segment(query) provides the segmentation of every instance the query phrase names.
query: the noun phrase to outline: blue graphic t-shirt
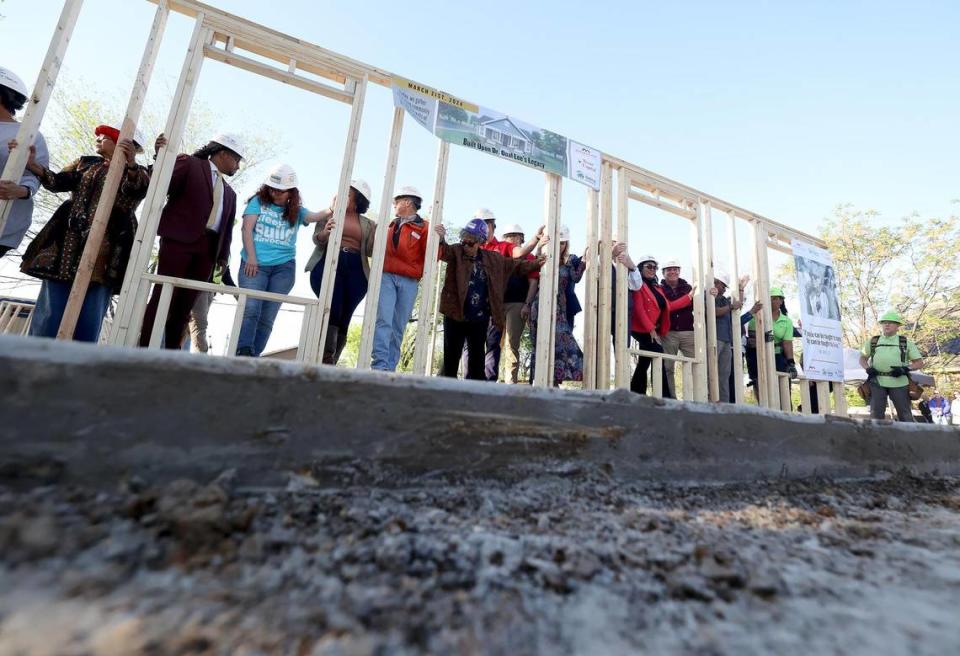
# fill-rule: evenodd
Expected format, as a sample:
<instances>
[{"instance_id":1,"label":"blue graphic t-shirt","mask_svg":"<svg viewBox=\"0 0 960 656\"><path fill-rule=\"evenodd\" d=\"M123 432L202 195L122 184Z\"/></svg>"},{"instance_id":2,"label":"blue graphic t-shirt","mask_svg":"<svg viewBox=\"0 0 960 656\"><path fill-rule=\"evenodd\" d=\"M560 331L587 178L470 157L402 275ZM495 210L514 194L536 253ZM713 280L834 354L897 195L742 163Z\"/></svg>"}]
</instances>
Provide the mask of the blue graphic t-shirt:
<instances>
[{"instance_id":1,"label":"blue graphic t-shirt","mask_svg":"<svg viewBox=\"0 0 960 656\"><path fill-rule=\"evenodd\" d=\"M259 198L255 197L249 201L242 215L258 215L253 234L253 238L258 264L266 266L282 264L295 259L297 231L301 225L306 225L306 217L308 210L301 205L298 219L292 226L283 215L283 208L274 204L261 205ZM242 260L246 262L246 250L242 249Z\"/></svg>"}]
</instances>

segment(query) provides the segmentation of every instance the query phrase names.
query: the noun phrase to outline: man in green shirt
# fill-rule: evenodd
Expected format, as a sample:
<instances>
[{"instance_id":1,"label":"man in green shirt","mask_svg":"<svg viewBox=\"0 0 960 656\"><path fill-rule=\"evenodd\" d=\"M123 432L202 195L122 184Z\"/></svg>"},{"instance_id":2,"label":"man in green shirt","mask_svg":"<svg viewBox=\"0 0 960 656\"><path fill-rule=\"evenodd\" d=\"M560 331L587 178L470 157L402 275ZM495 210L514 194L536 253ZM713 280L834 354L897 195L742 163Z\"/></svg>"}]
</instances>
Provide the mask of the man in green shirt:
<instances>
[{"instance_id":1,"label":"man in green shirt","mask_svg":"<svg viewBox=\"0 0 960 656\"><path fill-rule=\"evenodd\" d=\"M893 401L899 421L906 422L914 422L908 390L910 371L922 369L923 363L922 356L915 342L897 334L904 319L895 311L890 311L881 316L882 335L875 336L865 342L861 351L860 364L867 372L871 393L870 402L872 419L882 419L885 415L888 398Z\"/></svg>"}]
</instances>

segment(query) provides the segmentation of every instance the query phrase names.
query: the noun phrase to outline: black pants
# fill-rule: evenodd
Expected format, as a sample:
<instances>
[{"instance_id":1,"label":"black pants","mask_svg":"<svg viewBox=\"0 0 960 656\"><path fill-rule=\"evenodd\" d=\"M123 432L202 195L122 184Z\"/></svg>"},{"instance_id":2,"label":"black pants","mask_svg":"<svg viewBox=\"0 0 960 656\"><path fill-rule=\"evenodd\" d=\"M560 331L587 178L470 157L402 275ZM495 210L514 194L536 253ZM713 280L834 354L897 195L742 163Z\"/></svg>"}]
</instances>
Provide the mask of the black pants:
<instances>
[{"instance_id":1,"label":"black pants","mask_svg":"<svg viewBox=\"0 0 960 656\"><path fill-rule=\"evenodd\" d=\"M645 396L647 389L647 373L652 363L651 358L640 356L631 380L631 391ZM648 351L662 353L664 352L662 346L653 339L649 334L630 333L639 343L639 349ZM664 398L674 398L671 394L666 371L666 366L662 368L662 393Z\"/></svg>"},{"instance_id":2,"label":"black pants","mask_svg":"<svg viewBox=\"0 0 960 656\"><path fill-rule=\"evenodd\" d=\"M888 396L893 401L899 422L914 422L908 386L888 388L871 381L870 386L871 394L870 405L872 419L883 419L886 414Z\"/></svg>"},{"instance_id":3,"label":"black pants","mask_svg":"<svg viewBox=\"0 0 960 656\"><path fill-rule=\"evenodd\" d=\"M466 344L467 354L467 364L466 379L475 380L485 380L485 350L488 327L488 321L456 321L444 315L444 354L442 370L442 376L457 378L460 358Z\"/></svg>"}]
</instances>

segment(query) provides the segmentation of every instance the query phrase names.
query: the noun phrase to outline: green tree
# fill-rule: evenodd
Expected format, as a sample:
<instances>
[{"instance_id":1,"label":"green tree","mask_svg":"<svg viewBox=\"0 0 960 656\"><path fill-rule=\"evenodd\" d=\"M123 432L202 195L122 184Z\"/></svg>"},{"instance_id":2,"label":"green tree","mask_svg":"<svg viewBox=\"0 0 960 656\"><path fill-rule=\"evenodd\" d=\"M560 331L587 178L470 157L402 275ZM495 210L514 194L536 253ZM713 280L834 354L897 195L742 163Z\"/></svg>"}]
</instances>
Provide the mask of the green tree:
<instances>
[{"instance_id":1,"label":"green tree","mask_svg":"<svg viewBox=\"0 0 960 656\"><path fill-rule=\"evenodd\" d=\"M833 216L825 220L819 231L833 257L841 305L844 340L849 347L858 347L872 335L878 333L878 317L891 308L899 310L908 322L904 332L927 349L960 334L960 261L956 256L954 246L960 239L960 216L924 218L915 213L897 222L882 222L879 213L873 210L860 210L848 205L837 206ZM778 273L784 281L795 281L792 262Z\"/></svg>"}]
</instances>

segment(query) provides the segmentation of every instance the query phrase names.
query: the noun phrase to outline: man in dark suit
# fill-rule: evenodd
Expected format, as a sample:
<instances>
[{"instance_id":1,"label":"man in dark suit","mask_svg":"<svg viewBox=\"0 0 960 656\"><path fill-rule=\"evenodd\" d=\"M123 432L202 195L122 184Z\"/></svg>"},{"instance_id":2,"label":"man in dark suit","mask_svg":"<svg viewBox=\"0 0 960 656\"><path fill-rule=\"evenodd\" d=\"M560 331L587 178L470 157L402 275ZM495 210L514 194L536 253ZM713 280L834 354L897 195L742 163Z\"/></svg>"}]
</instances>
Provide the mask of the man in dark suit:
<instances>
[{"instance_id":1,"label":"man in dark suit","mask_svg":"<svg viewBox=\"0 0 960 656\"><path fill-rule=\"evenodd\" d=\"M236 194L223 178L237 173L244 149L235 135L220 134L192 155L178 154L168 190L168 199L161 216L158 233L161 238L157 270L160 275L210 282L216 265L226 270L229 259L232 233L236 212ZM164 332L164 347L171 349L179 349L198 292L185 289L174 289ZM149 344L161 290L157 285L147 307L140 338L140 346Z\"/></svg>"}]
</instances>

